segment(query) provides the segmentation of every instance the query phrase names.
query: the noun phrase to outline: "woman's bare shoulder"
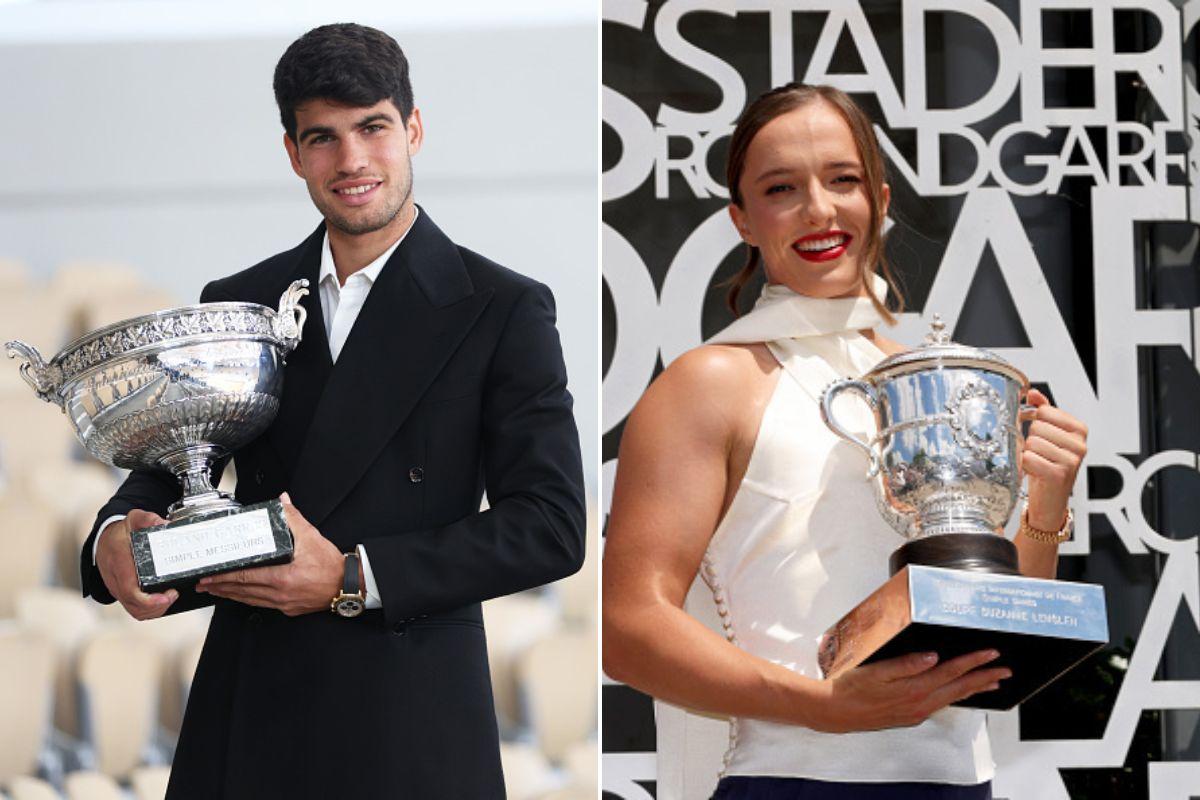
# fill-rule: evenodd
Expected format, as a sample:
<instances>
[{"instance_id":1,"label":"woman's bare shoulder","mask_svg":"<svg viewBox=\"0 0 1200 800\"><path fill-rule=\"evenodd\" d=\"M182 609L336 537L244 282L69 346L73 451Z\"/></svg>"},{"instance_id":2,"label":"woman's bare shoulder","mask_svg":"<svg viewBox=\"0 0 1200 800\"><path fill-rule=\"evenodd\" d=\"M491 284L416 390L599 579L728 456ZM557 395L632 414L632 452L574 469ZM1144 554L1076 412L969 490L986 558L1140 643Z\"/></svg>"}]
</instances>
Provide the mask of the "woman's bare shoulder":
<instances>
[{"instance_id":1,"label":"woman's bare shoulder","mask_svg":"<svg viewBox=\"0 0 1200 800\"><path fill-rule=\"evenodd\" d=\"M713 344L700 346L681 355L668 366L655 382L670 391L690 394L701 393L716 400L725 399L743 403L758 385L768 385L770 377L778 368L778 363L763 343L746 344Z\"/></svg>"},{"instance_id":2,"label":"woman's bare shoulder","mask_svg":"<svg viewBox=\"0 0 1200 800\"><path fill-rule=\"evenodd\" d=\"M742 416L742 412L755 404L757 396L768 390L773 383L771 377L779 365L764 344L729 345L702 345L677 357L649 387L634 412L639 416L667 414L676 422L683 421L706 428L712 426L726 427Z\"/></svg>"}]
</instances>

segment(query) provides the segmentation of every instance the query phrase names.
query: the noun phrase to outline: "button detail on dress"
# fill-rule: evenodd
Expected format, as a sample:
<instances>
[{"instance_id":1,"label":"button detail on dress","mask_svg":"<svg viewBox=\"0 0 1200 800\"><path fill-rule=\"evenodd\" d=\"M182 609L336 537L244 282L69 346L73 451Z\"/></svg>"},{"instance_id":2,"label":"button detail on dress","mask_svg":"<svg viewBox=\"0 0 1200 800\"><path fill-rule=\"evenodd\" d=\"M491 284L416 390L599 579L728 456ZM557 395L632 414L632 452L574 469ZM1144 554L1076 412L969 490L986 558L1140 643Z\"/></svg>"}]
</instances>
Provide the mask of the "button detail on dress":
<instances>
[{"instance_id":1,"label":"button detail on dress","mask_svg":"<svg viewBox=\"0 0 1200 800\"><path fill-rule=\"evenodd\" d=\"M264 484L265 476L263 470L259 469L254 473L254 478L257 484L260 485Z\"/></svg>"},{"instance_id":2,"label":"button detail on dress","mask_svg":"<svg viewBox=\"0 0 1200 800\"><path fill-rule=\"evenodd\" d=\"M423 481L424 477L424 469L418 466L419 467L414 467L409 470L408 475L410 482L415 483L419 483Z\"/></svg>"}]
</instances>

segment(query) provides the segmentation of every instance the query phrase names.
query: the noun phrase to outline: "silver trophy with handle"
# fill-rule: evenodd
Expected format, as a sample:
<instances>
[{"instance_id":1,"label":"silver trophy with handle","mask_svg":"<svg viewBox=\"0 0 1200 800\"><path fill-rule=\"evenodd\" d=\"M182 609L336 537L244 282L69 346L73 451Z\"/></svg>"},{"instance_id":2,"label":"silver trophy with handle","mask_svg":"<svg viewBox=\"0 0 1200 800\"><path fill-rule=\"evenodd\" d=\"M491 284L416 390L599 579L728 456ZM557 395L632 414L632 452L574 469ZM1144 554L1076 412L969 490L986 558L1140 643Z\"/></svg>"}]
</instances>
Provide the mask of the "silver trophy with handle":
<instances>
[{"instance_id":1,"label":"silver trophy with handle","mask_svg":"<svg viewBox=\"0 0 1200 800\"><path fill-rule=\"evenodd\" d=\"M115 323L75 339L48 361L32 346L18 340L6 343L9 357L21 357L20 374L41 399L60 406L85 449L100 461L124 469L157 469L169 472L180 482L183 497L169 508L165 525L133 531L131 538L139 585L148 592L196 582L200 577L247 567L288 562L293 556L293 540L278 499L245 507L211 484L212 466L264 432L279 411L285 357L299 344L307 311L298 303L307 292L308 280L297 280L285 290L276 309L253 303L231 302L206 303L165 310Z\"/></svg>"},{"instance_id":2,"label":"silver trophy with handle","mask_svg":"<svg viewBox=\"0 0 1200 800\"><path fill-rule=\"evenodd\" d=\"M1002 652L997 664L1009 665L1014 675L997 690L969 697L962 705L996 709L1015 706L1108 641L1104 592L1100 586L1021 577L1016 546L1002 535L1021 495L1022 425L1035 411L1024 404L1030 385L1025 375L993 352L952 342L937 314L922 347L888 357L860 379L837 380L825 389L820 402L822 418L833 432L865 452L879 512L904 540L890 556L891 579L828 630L820 642L818 662L826 677L834 677L858 665L910 652L936 651L943 660L988 647ZM873 409L877 433L869 440L858 439L838 422L833 401L842 394L857 397Z\"/></svg>"}]
</instances>

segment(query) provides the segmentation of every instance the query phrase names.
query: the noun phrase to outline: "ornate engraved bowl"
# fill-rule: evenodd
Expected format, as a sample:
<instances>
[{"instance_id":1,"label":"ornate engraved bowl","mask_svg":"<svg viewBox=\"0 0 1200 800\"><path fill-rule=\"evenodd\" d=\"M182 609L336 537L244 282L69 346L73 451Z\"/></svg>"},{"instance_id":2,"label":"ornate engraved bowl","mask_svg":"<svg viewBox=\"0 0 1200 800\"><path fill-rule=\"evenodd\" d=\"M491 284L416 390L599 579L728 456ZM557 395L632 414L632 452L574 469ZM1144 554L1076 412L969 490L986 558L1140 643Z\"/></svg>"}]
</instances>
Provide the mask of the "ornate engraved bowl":
<instances>
[{"instance_id":1,"label":"ornate engraved bowl","mask_svg":"<svg viewBox=\"0 0 1200 800\"><path fill-rule=\"evenodd\" d=\"M1003 530L1020 495L1023 403L1030 384L1020 371L989 351L952 343L937 317L924 346L887 358L860 380L838 380L826 389L821 402L822 417L835 433L865 451L871 461L867 476L874 481L880 512L901 535L911 539L949 534L992 534ZM862 397L874 409L878 432L870 442L860 441L838 424L832 409L833 398L845 391Z\"/></svg>"},{"instance_id":2,"label":"ornate engraved bowl","mask_svg":"<svg viewBox=\"0 0 1200 800\"><path fill-rule=\"evenodd\" d=\"M284 292L277 310L253 303L226 302L201 304L165 310L116 323L76 339L47 362L34 347L19 341L7 342L9 357L24 357L20 374L42 399L60 405L85 448L100 461L122 468L162 468L171 471L183 484L183 499L171 508L170 520L237 507L233 499L213 489L210 480L211 464L257 437L275 418L282 389L284 357L299 343L306 314L298 299L308 293L306 279L295 282Z\"/></svg>"}]
</instances>

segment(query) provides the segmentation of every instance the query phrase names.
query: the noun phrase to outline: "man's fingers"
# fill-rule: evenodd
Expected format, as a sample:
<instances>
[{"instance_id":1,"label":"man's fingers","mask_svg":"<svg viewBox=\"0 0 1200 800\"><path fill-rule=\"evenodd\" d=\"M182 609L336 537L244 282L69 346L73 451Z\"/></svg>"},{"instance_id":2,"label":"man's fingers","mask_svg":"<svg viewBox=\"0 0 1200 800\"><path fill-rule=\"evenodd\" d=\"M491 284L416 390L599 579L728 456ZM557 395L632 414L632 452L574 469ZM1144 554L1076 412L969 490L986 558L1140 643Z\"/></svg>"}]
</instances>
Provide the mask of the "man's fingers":
<instances>
[{"instance_id":1,"label":"man's fingers","mask_svg":"<svg viewBox=\"0 0 1200 800\"><path fill-rule=\"evenodd\" d=\"M275 582L272 577L276 575L270 568L258 567L234 571L206 577L198 581L198 586L205 589L210 589L215 586L248 586L252 585L265 586L273 586Z\"/></svg>"},{"instance_id":2,"label":"man's fingers","mask_svg":"<svg viewBox=\"0 0 1200 800\"><path fill-rule=\"evenodd\" d=\"M282 504L286 521L294 536L298 536L301 531L306 531L308 527L307 521L299 511L292 503L290 497L286 491L280 495L279 499Z\"/></svg>"},{"instance_id":3,"label":"man's fingers","mask_svg":"<svg viewBox=\"0 0 1200 800\"><path fill-rule=\"evenodd\" d=\"M131 595L122 600L122 604L131 615L140 620L150 619L162 616L179 597L178 590L172 589L159 593L146 593L135 589Z\"/></svg>"},{"instance_id":4,"label":"man's fingers","mask_svg":"<svg viewBox=\"0 0 1200 800\"><path fill-rule=\"evenodd\" d=\"M136 509L129 512L125 519L125 521L131 531L166 524L168 521L156 513L141 509Z\"/></svg>"},{"instance_id":5,"label":"man's fingers","mask_svg":"<svg viewBox=\"0 0 1200 800\"><path fill-rule=\"evenodd\" d=\"M205 590L210 594L238 602L259 607L275 608L279 600L268 590L241 586L225 586L223 587L212 587Z\"/></svg>"}]
</instances>

